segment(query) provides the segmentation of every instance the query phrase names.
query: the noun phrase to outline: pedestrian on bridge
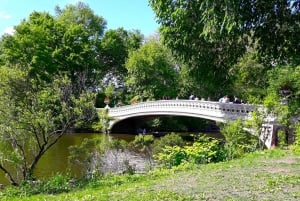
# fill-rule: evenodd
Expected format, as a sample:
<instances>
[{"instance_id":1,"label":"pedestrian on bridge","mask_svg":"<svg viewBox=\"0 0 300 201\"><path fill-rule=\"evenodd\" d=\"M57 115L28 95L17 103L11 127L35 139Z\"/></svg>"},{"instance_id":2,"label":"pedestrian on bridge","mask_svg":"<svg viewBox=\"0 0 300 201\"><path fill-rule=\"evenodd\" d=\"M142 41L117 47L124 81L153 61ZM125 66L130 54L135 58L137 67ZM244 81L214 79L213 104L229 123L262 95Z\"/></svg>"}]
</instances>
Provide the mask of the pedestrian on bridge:
<instances>
[{"instance_id":1,"label":"pedestrian on bridge","mask_svg":"<svg viewBox=\"0 0 300 201\"><path fill-rule=\"evenodd\" d=\"M219 99L219 102L222 103L229 103L230 101L230 100L226 94L225 96Z\"/></svg>"}]
</instances>

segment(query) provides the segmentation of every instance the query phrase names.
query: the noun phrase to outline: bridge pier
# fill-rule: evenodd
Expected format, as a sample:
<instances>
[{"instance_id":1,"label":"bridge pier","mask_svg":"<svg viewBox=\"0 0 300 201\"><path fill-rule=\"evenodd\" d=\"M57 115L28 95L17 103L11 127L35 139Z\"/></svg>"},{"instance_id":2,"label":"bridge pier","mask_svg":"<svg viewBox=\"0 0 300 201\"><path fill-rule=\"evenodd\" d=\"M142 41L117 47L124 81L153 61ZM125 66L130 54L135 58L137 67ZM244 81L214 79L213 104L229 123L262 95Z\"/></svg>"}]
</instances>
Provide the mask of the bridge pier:
<instances>
[{"instance_id":1,"label":"bridge pier","mask_svg":"<svg viewBox=\"0 0 300 201\"><path fill-rule=\"evenodd\" d=\"M282 129L282 126L280 124L276 123L266 123L262 125L261 133L260 135L260 139L266 146L269 149L276 148L274 147L278 146L278 132L281 127Z\"/></svg>"}]
</instances>

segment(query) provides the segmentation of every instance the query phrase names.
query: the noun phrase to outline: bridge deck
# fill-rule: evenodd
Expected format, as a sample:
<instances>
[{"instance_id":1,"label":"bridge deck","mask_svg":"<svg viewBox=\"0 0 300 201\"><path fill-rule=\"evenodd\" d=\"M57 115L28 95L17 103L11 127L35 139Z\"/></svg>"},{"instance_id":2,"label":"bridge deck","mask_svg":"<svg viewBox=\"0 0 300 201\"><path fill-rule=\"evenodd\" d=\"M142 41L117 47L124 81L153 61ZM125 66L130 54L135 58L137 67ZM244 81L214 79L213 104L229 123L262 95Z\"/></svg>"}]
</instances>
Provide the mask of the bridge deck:
<instances>
[{"instance_id":1,"label":"bridge deck","mask_svg":"<svg viewBox=\"0 0 300 201\"><path fill-rule=\"evenodd\" d=\"M105 108L108 110L108 114L111 118L109 128L111 129L113 125L122 120L134 117L145 116L161 116L165 115L170 116L185 116L194 117L212 120L222 122L226 122L240 118L245 120L246 119L251 118L251 112L255 110L255 106L250 104L244 104L222 103L212 101L192 100L161 100L157 101L150 101L137 103L135 104L118 107L110 108ZM271 148L274 143L274 133L276 133L277 126L276 125L276 118L271 115L266 119L267 124L263 124L272 130L266 129L266 134L262 133L259 138L263 137L264 142L268 148Z\"/></svg>"},{"instance_id":2,"label":"bridge deck","mask_svg":"<svg viewBox=\"0 0 300 201\"><path fill-rule=\"evenodd\" d=\"M137 103L135 104L118 107L110 108L108 110L108 115L118 120L120 120L132 117L152 115L163 115L186 116L197 117L207 119L224 122L230 120L240 118L244 119L249 117L250 112L254 110L254 105L244 104L222 103L210 101L192 100L160 100L158 101L150 101Z\"/></svg>"}]
</instances>

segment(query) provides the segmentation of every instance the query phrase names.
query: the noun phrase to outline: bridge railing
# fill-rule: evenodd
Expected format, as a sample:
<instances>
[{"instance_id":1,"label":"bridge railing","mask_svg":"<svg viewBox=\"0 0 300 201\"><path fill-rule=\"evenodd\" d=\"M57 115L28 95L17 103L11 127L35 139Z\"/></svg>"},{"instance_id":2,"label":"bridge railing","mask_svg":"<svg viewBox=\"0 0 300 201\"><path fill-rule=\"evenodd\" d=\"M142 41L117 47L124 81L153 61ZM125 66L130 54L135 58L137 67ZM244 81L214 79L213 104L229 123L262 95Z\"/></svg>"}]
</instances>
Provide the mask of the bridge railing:
<instances>
[{"instance_id":1,"label":"bridge railing","mask_svg":"<svg viewBox=\"0 0 300 201\"><path fill-rule=\"evenodd\" d=\"M163 111L170 110L170 108L174 108L179 109L185 111L190 110L196 110L201 111L211 112L219 114L225 114L228 116L244 117L249 115L250 112L254 111L254 105L246 104L221 103L212 101L192 100L161 100L159 101L153 101L141 102L130 105L123 106L119 107L109 108L109 115L113 117L125 115L129 113L137 113L145 111L153 112L158 111Z\"/></svg>"},{"instance_id":2,"label":"bridge railing","mask_svg":"<svg viewBox=\"0 0 300 201\"><path fill-rule=\"evenodd\" d=\"M240 118L245 119L251 118L250 113L256 109L265 110L265 108L258 106L257 109L255 105L245 104L221 103L217 102L197 100L162 100L158 101L153 101L141 102L130 105L122 106L120 107L108 108L108 115L114 119L110 121L110 130L115 123L124 119L132 117L144 116L151 115L149 116L173 115L186 116L202 118L220 122L226 122ZM271 148L274 144L275 140L275 135L278 129L279 125L276 120L276 116L269 114L265 119L265 123L261 126L265 127L259 135L260 140L261 138L268 148ZM244 128L245 130L256 133L251 129Z\"/></svg>"}]
</instances>

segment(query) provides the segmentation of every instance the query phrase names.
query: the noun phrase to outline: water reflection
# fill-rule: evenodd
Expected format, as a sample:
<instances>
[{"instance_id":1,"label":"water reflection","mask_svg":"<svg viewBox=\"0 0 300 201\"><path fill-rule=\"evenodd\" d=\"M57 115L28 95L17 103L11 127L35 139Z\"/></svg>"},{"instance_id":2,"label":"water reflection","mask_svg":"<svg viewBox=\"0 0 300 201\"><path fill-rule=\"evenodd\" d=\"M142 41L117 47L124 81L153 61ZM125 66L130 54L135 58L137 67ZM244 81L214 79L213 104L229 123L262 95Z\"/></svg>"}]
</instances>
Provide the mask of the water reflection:
<instances>
[{"instance_id":1,"label":"water reflection","mask_svg":"<svg viewBox=\"0 0 300 201\"><path fill-rule=\"evenodd\" d=\"M93 138L99 137L102 135L100 134L92 134L78 133L76 134L67 134L65 135L42 157L37 165L37 166L34 173L37 177L41 179L46 178L53 175L57 173L66 173L68 170L68 156L69 154L68 147L74 145L80 145L82 141L86 138L92 139ZM71 171L74 175L80 175L81 171L73 168Z\"/></svg>"},{"instance_id":2,"label":"water reflection","mask_svg":"<svg viewBox=\"0 0 300 201\"><path fill-rule=\"evenodd\" d=\"M38 163L36 168L34 174L37 178L42 179L52 176L57 173L66 173L68 170L68 156L69 154L68 147L72 145L80 145L84 138L94 138L99 137L102 135L100 134L85 134L81 133L79 134L67 134L63 136L62 137L58 142L45 153L42 157ZM1 171L0 174L0 183L5 185L9 184L8 180L7 179ZM73 175L78 175L79 170L74 169L70 170L75 174Z\"/></svg>"},{"instance_id":3,"label":"water reflection","mask_svg":"<svg viewBox=\"0 0 300 201\"><path fill-rule=\"evenodd\" d=\"M103 134L95 133L77 133L75 134L67 134L62 137L40 160L36 168L34 173L36 177L42 180L51 177L57 173L61 173L63 174L69 171L72 173L72 176L78 176L78 177L82 176L82 170L74 167L68 170L68 158L69 152L68 147L74 145L80 145L82 141L86 138L92 139L94 138L103 137ZM114 139L120 139L124 140L128 142L133 141L136 135L124 134L113 134L109 135ZM136 158L134 166L138 169L142 169L144 164L140 164L146 161L132 152L132 158ZM4 176L2 172L0 172L0 184L8 184L7 180ZM211 134L210 136L217 138L223 137L219 134ZM189 134L182 134L182 136L189 136Z\"/></svg>"}]
</instances>

